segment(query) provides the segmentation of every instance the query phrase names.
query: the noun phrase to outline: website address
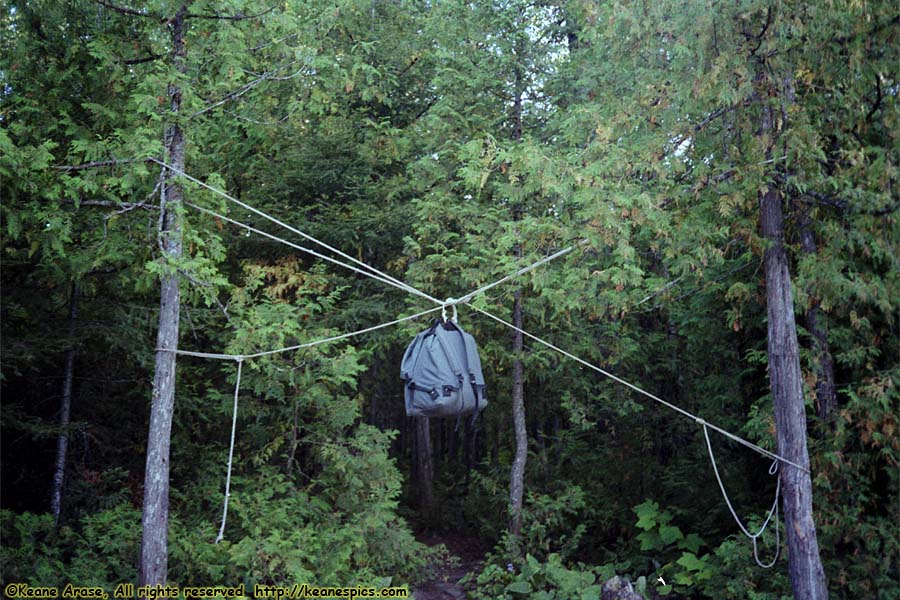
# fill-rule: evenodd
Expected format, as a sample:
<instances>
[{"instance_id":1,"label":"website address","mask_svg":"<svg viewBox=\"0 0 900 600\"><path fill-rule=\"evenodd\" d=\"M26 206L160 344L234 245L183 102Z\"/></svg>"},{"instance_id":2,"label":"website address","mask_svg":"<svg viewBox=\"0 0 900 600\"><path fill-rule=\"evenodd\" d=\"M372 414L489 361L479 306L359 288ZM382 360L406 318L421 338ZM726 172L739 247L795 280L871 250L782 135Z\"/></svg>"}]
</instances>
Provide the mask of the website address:
<instances>
[{"instance_id":1,"label":"website address","mask_svg":"<svg viewBox=\"0 0 900 600\"><path fill-rule=\"evenodd\" d=\"M361 586L349 587L319 587L306 584L295 584L289 587L271 585L255 584L253 592L254 598L266 598L276 600L306 598L338 598L345 599L366 598L410 598L410 592L406 589L399 587L391 587L381 588Z\"/></svg>"}]
</instances>

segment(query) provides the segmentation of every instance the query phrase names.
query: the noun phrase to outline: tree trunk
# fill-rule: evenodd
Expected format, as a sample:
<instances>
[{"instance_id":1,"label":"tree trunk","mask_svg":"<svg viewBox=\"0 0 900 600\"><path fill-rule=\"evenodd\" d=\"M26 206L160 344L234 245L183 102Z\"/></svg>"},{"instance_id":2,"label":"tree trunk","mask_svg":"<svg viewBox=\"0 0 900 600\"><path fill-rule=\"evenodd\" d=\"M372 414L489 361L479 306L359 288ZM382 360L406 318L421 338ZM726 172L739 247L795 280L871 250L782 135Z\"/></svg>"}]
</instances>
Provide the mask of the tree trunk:
<instances>
[{"instance_id":1,"label":"tree trunk","mask_svg":"<svg viewBox=\"0 0 900 600\"><path fill-rule=\"evenodd\" d=\"M522 361L523 337L521 331L514 330L512 342L513 363L512 368L512 392L511 396L515 439L515 452L511 471L509 505L509 528L515 552L518 552L518 540L521 534L524 485L524 475L527 458L527 439L526 418L524 404L524 374ZM520 141L523 133L523 108L522 101L524 90L524 80L521 67L516 66L514 73L515 90L513 108L513 141ZM513 325L521 330L523 325L522 288L518 286L514 294L513 317ZM516 205L513 209L513 221L519 221L522 217L522 205ZM521 56L525 48L519 37L515 46L516 55ZM518 243L515 248L515 256L520 259L522 255L522 246Z\"/></svg>"},{"instance_id":2,"label":"tree trunk","mask_svg":"<svg viewBox=\"0 0 900 600\"><path fill-rule=\"evenodd\" d=\"M75 323L77 316L77 305L78 287L74 283L71 290L68 322L68 348L65 355L63 392L62 396L59 419L60 432L57 441L57 450L51 499L51 509L54 519L54 524L58 526L61 510L62 492L64 481L68 442L68 427L70 423L71 401L74 369L75 339Z\"/></svg>"},{"instance_id":3,"label":"tree trunk","mask_svg":"<svg viewBox=\"0 0 900 600\"><path fill-rule=\"evenodd\" d=\"M419 504L420 511L426 522L431 523L434 515L433 484L434 471L430 433L430 421L428 417L416 417L416 449L417 481Z\"/></svg>"},{"instance_id":4,"label":"tree trunk","mask_svg":"<svg viewBox=\"0 0 900 600\"><path fill-rule=\"evenodd\" d=\"M777 190L770 187L760 198L760 218L761 230L768 243L765 253L765 271L767 296L769 377L773 401L779 455L805 467L809 467L805 410L790 276L784 242L782 198ZM789 572L795 600L819 600L828 598L828 591L819 552L812 510L811 475L794 467L781 465L782 494L789 562Z\"/></svg>"},{"instance_id":5,"label":"tree trunk","mask_svg":"<svg viewBox=\"0 0 900 600\"><path fill-rule=\"evenodd\" d=\"M523 349L523 337L521 331L514 331L512 349L514 358L513 367L512 407L515 436L515 453L511 471L509 513L510 520L509 525L511 535L516 539L521 535L523 498L524 490L524 475L527 457L527 436L524 403L524 375L521 357ZM523 323L522 312L521 289L517 289L514 296L513 323L517 328L521 329Z\"/></svg>"},{"instance_id":6,"label":"tree trunk","mask_svg":"<svg viewBox=\"0 0 900 600\"><path fill-rule=\"evenodd\" d=\"M829 421L837 409L837 397L834 374L834 364L827 338L827 329L820 319L819 311L820 301L814 297L805 314L805 327L812 337L813 367L816 378L816 384L815 391L816 395L817 415L823 421ZM801 214L800 219L800 230L801 246L804 252L809 255L815 255L817 251L815 239L808 214Z\"/></svg>"},{"instance_id":7,"label":"tree trunk","mask_svg":"<svg viewBox=\"0 0 900 600\"><path fill-rule=\"evenodd\" d=\"M142 517L142 535L139 586L165 585L167 577L167 548L171 428L174 405L176 354L172 351L178 348L180 297L178 274L173 265L182 255L182 238L180 216L183 190L174 173L166 170L160 206L161 229L159 233L167 267L161 282L160 309L156 358L147 449ZM171 83L168 90L173 118L165 133L165 148L169 163L180 172L184 170L184 138L178 120L182 94L178 83ZM177 72L185 73L185 49L184 38L186 7L182 5L171 22L173 41L173 64Z\"/></svg>"}]
</instances>

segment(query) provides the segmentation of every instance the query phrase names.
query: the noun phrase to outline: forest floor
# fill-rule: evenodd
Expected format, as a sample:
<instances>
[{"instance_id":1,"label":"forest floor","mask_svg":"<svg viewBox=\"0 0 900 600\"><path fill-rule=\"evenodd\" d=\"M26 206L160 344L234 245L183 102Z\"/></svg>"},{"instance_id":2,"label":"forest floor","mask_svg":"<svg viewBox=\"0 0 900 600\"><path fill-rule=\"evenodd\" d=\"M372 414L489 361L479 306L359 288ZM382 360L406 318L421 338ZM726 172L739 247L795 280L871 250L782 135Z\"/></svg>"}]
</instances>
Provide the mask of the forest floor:
<instances>
[{"instance_id":1,"label":"forest floor","mask_svg":"<svg viewBox=\"0 0 900 600\"><path fill-rule=\"evenodd\" d=\"M468 573L477 573L481 570L484 556L488 549L480 539L463 531L421 531L416 533L417 540L429 546L445 545L449 553L449 557L435 565L430 579L414 586L412 591L414 600L464 600L467 596L467 589L457 582Z\"/></svg>"}]
</instances>

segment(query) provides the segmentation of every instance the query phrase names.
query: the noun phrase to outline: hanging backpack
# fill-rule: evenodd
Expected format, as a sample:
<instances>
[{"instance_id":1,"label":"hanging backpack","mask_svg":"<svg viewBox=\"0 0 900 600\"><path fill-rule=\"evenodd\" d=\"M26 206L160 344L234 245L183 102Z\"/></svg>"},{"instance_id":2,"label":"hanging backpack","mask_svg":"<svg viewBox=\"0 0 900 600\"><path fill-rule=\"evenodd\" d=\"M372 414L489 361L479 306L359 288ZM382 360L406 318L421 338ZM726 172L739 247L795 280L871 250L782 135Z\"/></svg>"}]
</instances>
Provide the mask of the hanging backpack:
<instances>
[{"instance_id":1,"label":"hanging backpack","mask_svg":"<svg viewBox=\"0 0 900 600\"><path fill-rule=\"evenodd\" d=\"M401 364L401 377L405 384L405 407L407 416L440 417L460 416L470 414L475 415L488 405L485 396L485 383L480 360L474 338L453 321L439 319L428 329L418 334L407 348Z\"/></svg>"}]
</instances>

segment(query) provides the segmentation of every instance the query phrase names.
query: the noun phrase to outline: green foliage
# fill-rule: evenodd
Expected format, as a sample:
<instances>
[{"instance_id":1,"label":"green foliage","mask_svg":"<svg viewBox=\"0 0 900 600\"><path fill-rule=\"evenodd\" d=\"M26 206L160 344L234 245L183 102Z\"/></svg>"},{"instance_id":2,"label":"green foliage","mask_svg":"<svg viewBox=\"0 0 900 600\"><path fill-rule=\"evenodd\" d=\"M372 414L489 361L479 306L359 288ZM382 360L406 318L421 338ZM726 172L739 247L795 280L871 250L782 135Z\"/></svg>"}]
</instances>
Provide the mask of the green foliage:
<instances>
[{"instance_id":1,"label":"green foliage","mask_svg":"<svg viewBox=\"0 0 900 600\"><path fill-rule=\"evenodd\" d=\"M648 567L647 577L653 579L661 575L668 585L659 585L658 593L696 594L710 598L777 598L789 596L789 584L783 572L768 570L765 578L759 577L761 570L753 560L749 540L735 534L705 554L699 550L708 545L695 533L684 534L677 525L672 524L673 516L668 510L662 510L657 502L648 500L634 507L634 512L638 519L635 525L643 531L634 539L640 543L640 549L654 566ZM761 559L767 561L768 553L775 550L771 534L759 542ZM761 523L757 519L751 519L749 527L756 531Z\"/></svg>"},{"instance_id":2,"label":"green foliage","mask_svg":"<svg viewBox=\"0 0 900 600\"><path fill-rule=\"evenodd\" d=\"M29 513L18 515L6 510L2 510L2 535L4 542L0 557L4 564L2 583L25 582L38 586L62 586L70 582L81 582L86 586L98 585L110 589L115 583L136 580L137 572L135 565L140 542L140 529L134 525L140 522L140 512L127 503L85 517L74 527L65 525L56 531L51 515L36 515Z\"/></svg>"},{"instance_id":3,"label":"green foliage","mask_svg":"<svg viewBox=\"0 0 900 600\"><path fill-rule=\"evenodd\" d=\"M782 195L810 428L816 525L833 598L894 598L898 594L900 543L895 522L900 498L900 378L897 367L898 232L898 51L895 2L840 3L578 2L192 2L193 13L262 15L241 20L190 18L185 76L173 68L166 1L143 3L157 18L135 17L92 2L10 1L0 16L0 258L2 265L3 504L3 580L108 582L134 576L139 501L160 273L180 273L183 303L180 348L248 354L307 342L383 322L425 308L419 301L184 208L184 257L174 265L161 260L157 237L159 168L143 159L162 154L168 84L180 82L189 173L435 295L457 297L573 242L587 240L573 253L475 299L476 305L509 319L514 289L522 293L526 329L719 425L774 450L774 428L766 369L766 314L757 204L759 190L774 185ZM214 545L230 431L234 364L179 357L172 454L171 578L184 583L312 581L342 585L413 579L427 554L397 514L413 449L396 382L397 355L418 323L364 337L244 362L232 496L224 543ZM650 587L661 572L677 592L696 596L775 598L789 593L784 572L760 571L716 494L697 495L714 484L696 425L531 341L523 354L529 451L522 546L531 557L509 573L502 558L478 578L484 597L593 597L595 586L618 570ZM462 306L460 316L481 345L491 397L469 465L462 457L460 433L443 431L437 465L439 502L454 527L471 527L503 554L511 448L509 331ZM76 335L75 381L63 515L57 532L43 514L57 423L67 301L74 282L82 292ZM726 446L715 451L729 463L728 487L736 506L758 506L765 468L745 449ZM839 410L827 420L814 417L822 356L807 312L815 310L835 365ZM275 233L277 229L195 184L185 184L186 200ZM759 135L763 108L774 108L773 136Z\"/></svg>"},{"instance_id":4,"label":"green foliage","mask_svg":"<svg viewBox=\"0 0 900 600\"><path fill-rule=\"evenodd\" d=\"M549 554L543 563L527 553L521 565L507 565L506 568L490 562L476 578L478 598L488 598L493 600L508 599L560 600L565 599L600 600L602 581L598 578L599 570L592 569L581 564L573 568L566 567L558 554Z\"/></svg>"}]
</instances>

